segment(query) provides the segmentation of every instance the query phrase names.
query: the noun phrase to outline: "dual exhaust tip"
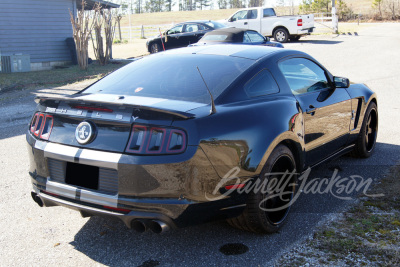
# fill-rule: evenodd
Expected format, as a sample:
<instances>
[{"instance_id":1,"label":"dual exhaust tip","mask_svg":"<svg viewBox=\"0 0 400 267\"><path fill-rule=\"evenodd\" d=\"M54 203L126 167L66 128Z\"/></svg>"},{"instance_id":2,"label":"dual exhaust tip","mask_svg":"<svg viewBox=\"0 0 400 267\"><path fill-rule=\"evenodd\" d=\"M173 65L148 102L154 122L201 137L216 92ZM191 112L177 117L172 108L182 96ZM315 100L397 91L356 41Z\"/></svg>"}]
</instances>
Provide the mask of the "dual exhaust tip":
<instances>
[{"instance_id":1,"label":"dual exhaust tip","mask_svg":"<svg viewBox=\"0 0 400 267\"><path fill-rule=\"evenodd\" d=\"M144 220L136 219L131 222L131 227L135 230L140 233L142 233L148 230L149 229L153 232L157 234L160 234L165 232L169 230L170 228L167 224L161 221L157 220ZM35 192L31 192L31 196L34 201L41 207L45 206L44 205L43 202L39 196Z\"/></svg>"},{"instance_id":2,"label":"dual exhaust tip","mask_svg":"<svg viewBox=\"0 0 400 267\"><path fill-rule=\"evenodd\" d=\"M149 229L153 232L157 234L160 234L165 232L169 230L170 227L165 223L161 221L157 220L141 220L137 219L132 221L131 226L134 230L140 233L142 233Z\"/></svg>"}]
</instances>

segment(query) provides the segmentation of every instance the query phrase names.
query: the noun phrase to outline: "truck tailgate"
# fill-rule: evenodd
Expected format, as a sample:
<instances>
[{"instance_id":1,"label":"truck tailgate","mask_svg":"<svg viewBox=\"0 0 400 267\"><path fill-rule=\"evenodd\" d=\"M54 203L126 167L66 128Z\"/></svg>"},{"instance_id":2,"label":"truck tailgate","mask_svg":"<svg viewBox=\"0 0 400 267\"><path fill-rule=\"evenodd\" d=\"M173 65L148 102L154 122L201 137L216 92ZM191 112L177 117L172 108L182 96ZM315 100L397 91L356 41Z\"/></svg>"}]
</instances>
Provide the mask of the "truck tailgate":
<instances>
[{"instance_id":1,"label":"truck tailgate","mask_svg":"<svg viewBox=\"0 0 400 267\"><path fill-rule=\"evenodd\" d=\"M314 27L314 15L312 14L308 14L310 15L301 15L301 16L303 23L302 29L308 29Z\"/></svg>"}]
</instances>

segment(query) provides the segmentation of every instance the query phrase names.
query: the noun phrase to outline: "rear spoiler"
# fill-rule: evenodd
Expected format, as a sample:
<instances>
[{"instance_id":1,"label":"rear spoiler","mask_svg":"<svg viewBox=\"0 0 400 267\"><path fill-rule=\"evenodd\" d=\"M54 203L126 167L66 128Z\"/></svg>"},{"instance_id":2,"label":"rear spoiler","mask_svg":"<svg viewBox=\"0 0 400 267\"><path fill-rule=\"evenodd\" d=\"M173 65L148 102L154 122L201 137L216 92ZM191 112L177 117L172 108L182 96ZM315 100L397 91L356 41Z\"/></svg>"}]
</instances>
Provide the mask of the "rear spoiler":
<instances>
[{"instance_id":1,"label":"rear spoiler","mask_svg":"<svg viewBox=\"0 0 400 267\"><path fill-rule=\"evenodd\" d=\"M116 106L120 106L131 107L145 110L149 110L158 112L172 115L184 119L188 119L196 117L194 114L185 112L168 109L164 109L148 106L133 104L125 103L121 103L110 101L102 101L86 99L82 99L76 98L72 95L61 95L59 96L53 96L49 97L45 96L39 96L35 97L35 103L41 104L47 101L57 101L74 102L82 104L82 103L105 104L113 105Z\"/></svg>"}]
</instances>

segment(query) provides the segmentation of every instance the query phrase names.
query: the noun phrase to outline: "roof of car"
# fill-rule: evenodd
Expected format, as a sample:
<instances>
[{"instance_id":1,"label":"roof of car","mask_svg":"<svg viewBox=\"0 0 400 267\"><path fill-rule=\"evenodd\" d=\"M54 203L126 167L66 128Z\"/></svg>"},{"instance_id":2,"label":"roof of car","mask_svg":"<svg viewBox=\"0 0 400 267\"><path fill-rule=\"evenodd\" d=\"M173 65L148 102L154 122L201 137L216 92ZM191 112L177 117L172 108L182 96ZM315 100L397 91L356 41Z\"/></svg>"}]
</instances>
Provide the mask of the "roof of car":
<instances>
[{"instance_id":1,"label":"roof of car","mask_svg":"<svg viewBox=\"0 0 400 267\"><path fill-rule=\"evenodd\" d=\"M187 21L183 23L200 23L213 22L213 20L193 20L191 21Z\"/></svg>"},{"instance_id":2,"label":"roof of car","mask_svg":"<svg viewBox=\"0 0 400 267\"><path fill-rule=\"evenodd\" d=\"M253 60L257 60L264 57L284 51L280 48L260 46L238 45L234 45L225 44L221 45L201 46L196 46L184 48L176 49L169 50L162 53L169 54L192 54L209 55L228 56L245 58Z\"/></svg>"},{"instance_id":3,"label":"roof of car","mask_svg":"<svg viewBox=\"0 0 400 267\"><path fill-rule=\"evenodd\" d=\"M215 22L211 20L193 20L191 21L187 21L175 24L175 26L178 25L192 23L202 24L206 24L208 22Z\"/></svg>"},{"instance_id":4,"label":"roof of car","mask_svg":"<svg viewBox=\"0 0 400 267\"><path fill-rule=\"evenodd\" d=\"M242 42L243 40L243 38L244 32L248 31L252 31L253 30L238 28L222 28L224 29L219 29L206 33L202 39L207 36L214 35L226 35L227 37L223 40L207 40L207 42Z\"/></svg>"}]
</instances>

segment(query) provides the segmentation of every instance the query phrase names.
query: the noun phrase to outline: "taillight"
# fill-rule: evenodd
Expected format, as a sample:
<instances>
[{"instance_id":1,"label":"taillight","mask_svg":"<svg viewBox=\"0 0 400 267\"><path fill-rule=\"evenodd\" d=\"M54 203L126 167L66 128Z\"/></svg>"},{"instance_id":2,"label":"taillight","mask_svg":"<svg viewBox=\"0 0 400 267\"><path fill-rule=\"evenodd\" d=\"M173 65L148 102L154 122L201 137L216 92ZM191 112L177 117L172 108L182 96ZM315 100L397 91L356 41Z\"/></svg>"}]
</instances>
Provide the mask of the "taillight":
<instances>
[{"instance_id":1,"label":"taillight","mask_svg":"<svg viewBox=\"0 0 400 267\"><path fill-rule=\"evenodd\" d=\"M48 140L50 136L53 126L53 116L49 115L46 115L45 118L42 129L40 134L40 138L46 140Z\"/></svg>"},{"instance_id":2,"label":"taillight","mask_svg":"<svg viewBox=\"0 0 400 267\"><path fill-rule=\"evenodd\" d=\"M34 134L36 136L42 139L47 140L49 139L53 126L53 116L51 115L47 115L40 113L36 113L33 118L30 125L30 132Z\"/></svg>"},{"instance_id":3,"label":"taillight","mask_svg":"<svg viewBox=\"0 0 400 267\"><path fill-rule=\"evenodd\" d=\"M147 129L147 127L143 126L134 126L132 130L131 136L127 147L126 150L127 152L136 153L140 153L144 146L144 142L146 137Z\"/></svg>"},{"instance_id":4,"label":"taillight","mask_svg":"<svg viewBox=\"0 0 400 267\"><path fill-rule=\"evenodd\" d=\"M42 127L42 124L44 120L44 116L43 114L39 114L39 116L37 124L33 133L34 133L35 136L39 136L40 131Z\"/></svg>"},{"instance_id":5,"label":"taillight","mask_svg":"<svg viewBox=\"0 0 400 267\"><path fill-rule=\"evenodd\" d=\"M171 131L167 145L167 152L170 153L178 153L182 152L185 148L186 141L186 137L184 132L180 130L171 130Z\"/></svg>"},{"instance_id":6,"label":"taillight","mask_svg":"<svg viewBox=\"0 0 400 267\"><path fill-rule=\"evenodd\" d=\"M33 133L35 131L38 121L39 114L37 112L32 119L30 126L30 131Z\"/></svg>"},{"instance_id":7,"label":"taillight","mask_svg":"<svg viewBox=\"0 0 400 267\"><path fill-rule=\"evenodd\" d=\"M146 150L147 153L160 153L163 147L166 133L166 130L161 128L152 128L150 131L150 135L148 143Z\"/></svg>"},{"instance_id":8,"label":"taillight","mask_svg":"<svg viewBox=\"0 0 400 267\"><path fill-rule=\"evenodd\" d=\"M155 127L151 127L139 125L134 125L131 134L127 147L125 151L129 153L140 154L175 154L180 153L184 151L186 147L186 133L182 130L166 128Z\"/></svg>"},{"instance_id":9,"label":"taillight","mask_svg":"<svg viewBox=\"0 0 400 267\"><path fill-rule=\"evenodd\" d=\"M302 19L298 19L297 24L297 26L303 26L303 22Z\"/></svg>"}]
</instances>

